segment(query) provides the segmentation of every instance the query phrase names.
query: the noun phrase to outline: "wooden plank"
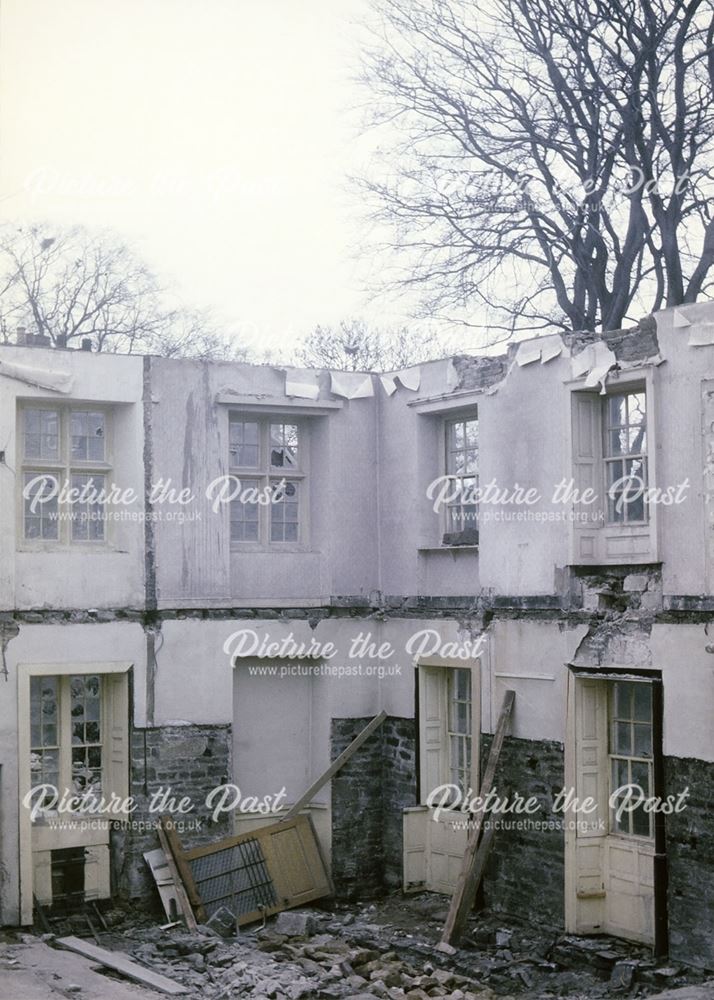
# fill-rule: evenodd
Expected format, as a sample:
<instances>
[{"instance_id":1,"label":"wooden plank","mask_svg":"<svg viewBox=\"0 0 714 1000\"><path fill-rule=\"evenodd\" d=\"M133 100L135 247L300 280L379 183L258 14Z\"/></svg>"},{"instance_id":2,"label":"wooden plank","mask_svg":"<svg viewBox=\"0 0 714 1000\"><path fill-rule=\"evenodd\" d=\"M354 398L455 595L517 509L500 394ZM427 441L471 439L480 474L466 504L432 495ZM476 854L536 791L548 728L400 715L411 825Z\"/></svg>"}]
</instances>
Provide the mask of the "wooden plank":
<instances>
[{"instance_id":1,"label":"wooden plank","mask_svg":"<svg viewBox=\"0 0 714 1000\"><path fill-rule=\"evenodd\" d=\"M362 745L383 722L388 714L384 710L374 717L349 745L313 783L280 820L281 823L293 819L311 800L314 796L349 760Z\"/></svg>"},{"instance_id":2,"label":"wooden plank","mask_svg":"<svg viewBox=\"0 0 714 1000\"><path fill-rule=\"evenodd\" d=\"M157 830L160 842L165 855L170 875L173 881L175 896L179 911L185 920L186 926L189 931L198 931L198 926L188 896L177 867L166 832L163 828L162 822L160 820ZM173 920L173 914L167 913L168 918Z\"/></svg>"},{"instance_id":3,"label":"wooden plank","mask_svg":"<svg viewBox=\"0 0 714 1000\"><path fill-rule=\"evenodd\" d=\"M489 824L484 831L479 844L474 861L473 873L474 883L474 900L484 873L495 835L495 828L493 824ZM448 943L441 941L437 947L441 951L451 955L456 954L457 949Z\"/></svg>"},{"instance_id":4,"label":"wooden plank","mask_svg":"<svg viewBox=\"0 0 714 1000\"><path fill-rule=\"evenodd\" d=\"M165 815L160 818L160 825L165 834L169 850L168 854L172 857L176 867L180 881L183 885L189 902L199 923L206 923L207 916L195 883L194 879L172 819L170 815Z\"/></svg>"},{"instance_id":5,"label":"wooden plank","mask_svg":"<svg viewBox=\"0 0 714 1000\"><path fill-rule=\"evenodd\" d=\"M187 994L187 990L184 986L135 963L120 952L112 952L73 936L56 939L56 945L86 957L143 984L159 991L173 996Z\"/></svg>"},{"instance_id":6,"label":"wooden plank","mask_svg":"<svg viewBox=\"0 0 714 1000\"><path fill-rule=\"evenodd\" d=\"M179 914L179 904L176 895L176 889L174 881L169 870L166 854L160 847L149 852L145 852L143 856L151 871L167 918L172 922Z\"/></svg>"},{"instance_id":7,"label":"wooden plank","mask_svg":"<svg viewBox=\"0 0 714 1000\"><path fill-rule=\"evenodd\" d=\"M484 819L484 810L479 810L474 816L473 825L470 829L461 869L438 949L450 953L461 938L467 918L473 907L478 886L487 855L478 860L479 841ZM515 696L515 691L508 689L505 694L487 765L479 791L479 796L483 801L492 789L498 761L512 713Z\"/></svg>"}]
</instances>

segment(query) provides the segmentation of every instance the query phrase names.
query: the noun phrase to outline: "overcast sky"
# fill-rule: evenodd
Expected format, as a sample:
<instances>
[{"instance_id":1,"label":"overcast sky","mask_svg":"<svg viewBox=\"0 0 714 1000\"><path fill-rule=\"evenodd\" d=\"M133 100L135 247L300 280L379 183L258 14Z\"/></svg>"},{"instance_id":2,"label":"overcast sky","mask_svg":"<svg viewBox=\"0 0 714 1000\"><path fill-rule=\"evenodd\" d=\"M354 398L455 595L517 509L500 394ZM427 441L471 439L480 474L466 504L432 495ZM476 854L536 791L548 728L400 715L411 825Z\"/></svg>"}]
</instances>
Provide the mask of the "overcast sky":
<instances>
[{"instance_id":1,"label":"overcast sky","mask_svg":"<svg viewBox=\"0 0 714 1000\"><path fill-rule=\"evenodd\" d=\"M365 97L350 80L355 68L359 34L353 22L364 14L365 0L41 0L0 0L0 204L6 217L105 226L118 230L176 290L185 304L214 307L258 349L290 340L317 324L355 315L383 318L383 307L368 306L364 293L367 265L354 263L353 247L361 241L355 199L345 181L367 156L366 142L355 139L355 120L345 113ZM399 318L396 305L385 318Z\"/></svg>"}]
</instances>

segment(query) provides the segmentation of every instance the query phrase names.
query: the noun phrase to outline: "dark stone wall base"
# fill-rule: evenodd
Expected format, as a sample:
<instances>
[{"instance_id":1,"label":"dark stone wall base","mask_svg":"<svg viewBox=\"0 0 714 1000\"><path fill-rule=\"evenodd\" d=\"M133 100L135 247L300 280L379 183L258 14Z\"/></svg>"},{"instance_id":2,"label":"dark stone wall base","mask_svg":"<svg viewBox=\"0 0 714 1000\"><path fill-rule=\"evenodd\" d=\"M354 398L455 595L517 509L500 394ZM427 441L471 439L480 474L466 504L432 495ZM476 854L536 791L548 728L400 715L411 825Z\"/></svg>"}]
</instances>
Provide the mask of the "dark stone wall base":
<instances>
[{"instance_id":1,"label":"dark stone wall base","mask_svg":"<svg viewBox=\"0 0 714 1000\"><path fill-rule=\"evenodd\" d=\"M180 725L146 729L135 729L132 734L131 784L130 793L138 806L126 827L114 829L111 836L113 892L122 901L139 901L160 908L160 902L154 881L143 854L160 846L155 827L162 810L150 812L149 807L153 796L161 790L169 791L176 801L189 797L194 808L183 815L173 814L182 844L193 845L217 840L231 832L231 816L227 814L214 824L205 805L206 796L213 788L231 781L231 725Z\"/></svg>"},{"instance_id":2,"label":"dark stone wall base","mask_svg":"<svg viewBox=\"0 0 714 1000\"><path fill-rule=\"evenodd\" d=\"M414 804L416 796L415 724L413 719L388 717L332 780L332 875L337 897L345 899L370 898L401 886L403 845L402 826L402 809ZM335 759L369 722L368 718L332 719L331 740L331 759Z\"/></svg>"},{"instance_id":3,"label":"dark stone wall base","mask_svg":"<svg viewBox=\"0 0 714 1000\"><path fill-rule=\"evenodd\" d=\"M564 752L562 744L550 741L536 741L507 737L500 755L495 784L498 796L513 801L516 793L524 799L535 796L541 808L531 816L524 814L493 814L489 817L498 824L483 883L483 901L490 909L519 916L562 929L564 922L564 880L565 876L563 816L552 812L553 801L564 785ZM485 768L493 736L484 734L481 741L481 773Z\"/></svg>"},{"instance_id":4,"label":"dark stone wall base","mask_svg":"<svg viewBox=\"0 0 714 1000\"><path fill-rule=\"evenodd\" d=\"M667 795L676 795L688 788L689 794L684 811L666 816L666 835L668 866L668 911L670 956L672 960L702 968L714 969L714 822L712 818L712 804L714 800L714 764L694 759L665 757L665 786Z\"/></svg>"}]
</instances>

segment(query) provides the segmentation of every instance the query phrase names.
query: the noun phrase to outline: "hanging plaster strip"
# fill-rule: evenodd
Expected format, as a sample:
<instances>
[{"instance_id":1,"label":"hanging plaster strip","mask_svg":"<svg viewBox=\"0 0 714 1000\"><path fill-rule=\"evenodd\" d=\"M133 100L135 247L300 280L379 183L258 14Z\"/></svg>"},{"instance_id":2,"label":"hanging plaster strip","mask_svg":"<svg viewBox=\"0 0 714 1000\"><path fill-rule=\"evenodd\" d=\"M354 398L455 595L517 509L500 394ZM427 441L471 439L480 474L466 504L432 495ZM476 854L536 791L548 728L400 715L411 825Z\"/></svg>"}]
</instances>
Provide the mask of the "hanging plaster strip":
<instances>
[{"instance_id":1,"label":"hanging plaster strip","mask_svg":"<svg viewBox=\"0 0 714 1000\"><path fill-rule=\"evenodd\" d=\"M580 377L588 373L593 366L593 362L594 354L592 345L589 345L580 353L571 359L571 367L573 379Z\"/></svg>"},{"instance_id":2,"label":"hanging plaster strip","mask_svg":"<svg viewBox=\"0 0 714 1000\"><path fill-rule=\"evenodd\" d=\"M73 376L65 372L38 369L28 366L0 361L0 375L19 381L34 387L66 394L71 392L73 387Z\"/></svg>"},{"instance_id":3,"label":"hanging plaster strip","mask_svg":"<svg viewBox=\"0 0 714 1000\"><path fill-rule=\"evenodd\" d=\"M675 310L673 318L673 328L685 328L691 326L691 321L679 310Z\"/></svg>"},{"instance_id":4,"label":"hanging plaster strip","mask_svg":"<svg viewBox=\"0 0 714 1000\"><path fill-rule=\"evenodd\" d=\"M331 372L331 392L335 395L348 399L363 398L374 396L374 391L372 378L370 374L346 372Z\"/></svg>"},{"instance_id":5,"label":"hanging plaster strip","mask_svg":"<svg viewBox=\"0 0 714 1000\"><path fill-rule=\"evenodd\" d=\"M564 345L559 334L555 334L541 339L541 364L544 364L553 359L561 355L564 349Z\"/></svg>"},{"instance_id":6,"label":"hanging plaster strip","mask_svg":"<svg viewBox=\"0 0 714 1000\"><path fill-rule=\"evenodd\" d=\"M403 387L411 391L417 391L420 385L421 375L420 367L416 366L396 373L395 378L398 379Z\"/></svg>"},{"instance_id":7,"label":"hanging plaster strip","mask_svg":"<svg viewBox=\"0 0 714 1000\"><path fill-rule=\"evenodd\" d=\"M688 346L693 347L701 347L714 345L714 324L710 323L697 326L691 326L689 333Z\"/></svg>"},{"instance_id":8,"label":"hanging plaster strip","mask_svg":"<svg viewBox=\"0 0 714 1000\"><path fill-rule=\"evenodd\" d=\"M396 390L397 386L394 377L389 375L381 375L380 378L381 383L386 394L391 397Z\"/></svg>"},{"instance_id":9,"label":"hanging plaster strip","mask_svg":"<svg viewBox=\"0 0 714 1000\"><path fill-rule=\"evenodd\" d=\"M285 394L289 396L314 400L319 398L319 389L318 378L316 374L308 372L286 369L281 371L285 371Z\"/></svg>"},{"instance_id":10,"label":"hanging plaster strip","mask_svg":"<svg viewBox=\"0 0 714 1000\"><path fill-rule=\"evenodd\" d=\"M541 359L541 344L537 341L528 341L520 344L518 350L516 357L516 362L519 367L542 360Z\"/></svg>"},{"instance_id":11,"label":"hanging plaster strip","mask_svg":"<svg viewBox=\"0 0 714 1000\"><path fill-rule=\"evenodd\" d=\"M520 367L539 361L542 365L562 354L564 346L561 338L557 333L530 341L524 341L519 346L516 358L516 364Z\"/></svg>"}]
</instances>

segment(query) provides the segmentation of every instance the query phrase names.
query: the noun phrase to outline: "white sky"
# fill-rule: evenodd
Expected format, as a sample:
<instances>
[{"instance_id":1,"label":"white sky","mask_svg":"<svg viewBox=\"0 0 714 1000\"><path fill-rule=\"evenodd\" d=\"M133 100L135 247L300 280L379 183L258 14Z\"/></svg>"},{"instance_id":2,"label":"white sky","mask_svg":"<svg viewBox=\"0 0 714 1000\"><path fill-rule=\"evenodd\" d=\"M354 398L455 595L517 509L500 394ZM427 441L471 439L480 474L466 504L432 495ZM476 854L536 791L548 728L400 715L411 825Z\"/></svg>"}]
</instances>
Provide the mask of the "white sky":
<instances>
[{"instance_id":1,"label":"white sky","mask_svg":"<svg viewBox=\"0 0 714 1000\"><path fill-rule=\"evenodd\" d=\"M212 306L258 350L283 343L321 323L357 315L388 322L400 318L396 307L387 316L364 299L366 264L356 265L352 250L361 241L354 194L346 187L346 175L357 171L368 150L344 112L364 97L350 80L356 64L358 33L351 21L363 11L364 0L0 0L0 206L6 218L106 226L118 230L177 291L185 305Z\"/></svg>"}]
</instances>

